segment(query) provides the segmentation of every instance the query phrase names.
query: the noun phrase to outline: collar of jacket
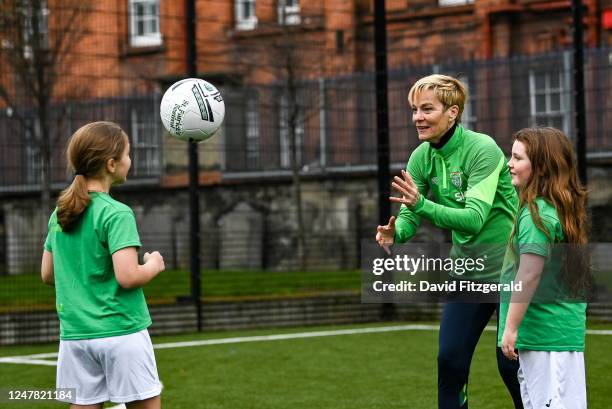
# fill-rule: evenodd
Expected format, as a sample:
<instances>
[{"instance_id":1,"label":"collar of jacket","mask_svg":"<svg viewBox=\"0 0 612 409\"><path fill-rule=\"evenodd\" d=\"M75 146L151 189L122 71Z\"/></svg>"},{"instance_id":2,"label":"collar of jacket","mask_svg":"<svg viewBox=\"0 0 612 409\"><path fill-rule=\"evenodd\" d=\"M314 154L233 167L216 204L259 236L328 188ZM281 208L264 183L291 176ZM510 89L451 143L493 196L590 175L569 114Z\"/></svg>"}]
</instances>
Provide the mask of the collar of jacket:
<instances>
[{"instance_id":1,"label":"collar of jacket","mask_svg":"<svg viewBox=\"0 0 612 409\"><path fill-rule=\"evenodd\" d=\"M436 149L432 147L434 152L440 155L445 158L447 158L457 150L461 145L463 140L464 134L464 129L461 124L457 124L454 132L452 136L448 142L444 146L439 149Z\"/></svg>"}]
</instances>

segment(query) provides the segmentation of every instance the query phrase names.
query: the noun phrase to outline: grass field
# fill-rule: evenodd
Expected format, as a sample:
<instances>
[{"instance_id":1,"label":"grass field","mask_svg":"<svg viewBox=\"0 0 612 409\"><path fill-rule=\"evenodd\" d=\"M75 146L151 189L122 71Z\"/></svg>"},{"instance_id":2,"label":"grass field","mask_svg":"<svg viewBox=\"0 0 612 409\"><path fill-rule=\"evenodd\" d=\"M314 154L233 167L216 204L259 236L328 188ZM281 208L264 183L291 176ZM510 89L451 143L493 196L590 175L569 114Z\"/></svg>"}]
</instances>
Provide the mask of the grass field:
<instances>
[{"instance_id":1,"label":"grass field","mask_svg":"<svg viewBox=\"0 0 612 409\"><path fill-rule=\"evenodd\" d=\"M290 272L256 271L210 271L203 271L201 276L202 296L209 300L219 298L274 295L279 296L313 292L348 290L358 291L360 287L361 273L356 271ZM53 288L45 285L41 281L39 274L24 274L9 276L0 276L0 311L10 311L55 308L55 294ZM190 295L190 277L188 271L178 270L170 270L164 272L144 287L148 304L171 303L176 302L176 297Z\"/></svg>"},{"instance_id":2,"label":"grass field","mask_svg":"<svg viewBox=\"0 0 612 409\"><path fill-rule=\"evenodd\" d=\"M210 301L255 296L282 296L319 293L334 291L361 291L361 272L356 270L307 272L237 271L203 270L201 278L202 297ZM53 310L55 306L55 294L53 288L42 284L39 273L0 276L0 312L9 312L39 310ZM149 305L168 303L176 303L177 297L190 295L190 279L189 272L182 270L170 270L164 272L143 288ZM599 272L595 281L610 294L612 290L612 272Z\"/></svg>"},{"instance_id":3,"label":"grass field","mask_svg":"<svg viewBox=\"0 0 612 409\"><path fill-rule=\"evenodd\" d=\"M160 376L164 384L163 403L165 408L247 409L328 408L332 409L391 408L430 409L436 406L436 374L437 330L428 329L276 340L158 349L156 354ZM511 404L496 368L494 349L495 333L489 330L483 334L473 361L470 380L470 407L480 409L510 409ZM609 409L609 380L612 373L612 355L609 350L612 335L596 335L588 334L586 356L589 409ZM15 388L50 388L54 386L55 367L0 363L0 389ZM316 328L194 334L168 337L158 337L153 340L156 345L173 342L292 333L353 328L362 329L367 326L344 326ZM55 345L0 348L0 357L57 351ZM63 407L57 403L28 404L27 408L37 409ZM24 405L0 403L1 408L18 408ZM597 326L603 330L611 327Z\"/></svg>"}]
</instances>

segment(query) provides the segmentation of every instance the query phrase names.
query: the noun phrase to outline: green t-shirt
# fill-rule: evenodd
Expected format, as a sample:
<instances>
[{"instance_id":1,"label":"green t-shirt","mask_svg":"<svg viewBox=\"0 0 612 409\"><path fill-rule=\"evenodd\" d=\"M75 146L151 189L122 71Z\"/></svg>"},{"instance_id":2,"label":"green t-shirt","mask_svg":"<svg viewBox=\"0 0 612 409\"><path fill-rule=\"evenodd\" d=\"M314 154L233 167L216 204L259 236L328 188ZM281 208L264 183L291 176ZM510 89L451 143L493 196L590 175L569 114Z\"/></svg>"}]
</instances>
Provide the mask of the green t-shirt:
<instances>
[{"instance_id":1,"label":"green t-shirt","mask_svg":"<svg viewBox=\"0 0 612 409\"><path fill-rule=\"evenodd\" d=\"M91 201L74 230L64 233L57 221L57 209L51 216L44 248L53 254L54 277L56 296L56 306L60 323L60 340L86 339L124 335L137 332L151 325L151 320L142 289L125 289L120 286L115 277L112 260L112 253L124 248L141 246L134 215L129 207L115 200L105 193L90 193Z\"/></svg>"},{"instance_id":2,"label":"green t-shirt","mask_svg":"<svg viewBox=\"0 0 612 409\"><path fill-rule=\"evenodd\" d=\"M428 142L422 143L411 155L406 168L412 177L421 194L419 202L411 209L402 205L396 221L395 243L404 243L414 236L421 222L421 217L425 217L435 225L452 231L452 240L456 257L460 257L462 253L472 253L470 257L480 257L484 253L491 253L485 271L467 273L461 276L451 273L451 276L464 279L475 279L498 282L506 244L511 232L519 201L512 185L506 158L501 150L492 138L484 134L473 132L458 125L449 141L441 149L436 149ZM425 198L431 192L433 200Z\"/></svg>"},{"instance_id":3,"label":"green t-shirt","mask_svg":"<svg viewBox=\"0 0 612 409\"><path fill-rule=\"evenodd\" d=\"M514 250L508 249L501 279L502 284L515 279L517 271L516 254L535 254L545 257L546 261L534 299L540 298L546 302L531 302L519 327L516 349L551 351L584 351L586 324L586 303L578 302L561 302L550 298L546 293L556 294L562 267L561 262L561 254L555 253L564 249L560 246L551 246L555 243L562 243L564 239L563 229L554 206L539 197L536 201L541 219L551 238L536 227L528 207L523 208L519 215L513 243ZM500 347L508 311L510 294L502 294L502 301L500 302L498 343Z\"/></svg>"}]
</instances>

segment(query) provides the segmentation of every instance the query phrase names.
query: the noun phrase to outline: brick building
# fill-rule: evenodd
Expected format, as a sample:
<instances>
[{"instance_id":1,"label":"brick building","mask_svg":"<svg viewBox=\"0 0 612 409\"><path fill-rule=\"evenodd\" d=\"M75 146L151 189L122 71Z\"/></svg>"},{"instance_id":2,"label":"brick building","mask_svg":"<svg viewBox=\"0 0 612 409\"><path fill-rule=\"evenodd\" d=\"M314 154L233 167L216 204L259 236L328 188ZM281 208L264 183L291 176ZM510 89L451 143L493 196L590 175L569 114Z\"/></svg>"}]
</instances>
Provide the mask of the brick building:
<instances>
[{"instance_id":1,"label":"brick building","mask_svg":"<svg viewBox=\"0 0 612 409\"><path fill-rule=\"evenodd\" d=\"M197 0L197 74L219 86L226 100L226 122L217 136L199 146L205 231L218 235L219 222L240 203L246 202L272 236L275 226L290 231L294 225L276 220L293 209L290 198L291 173L289 115L296 113L295 130L299 164L304 182L304 203L313 244L312 254L325 251L330 226L339 226L343 233L332 241L341 242L345 254L355 254L360 234L375 225L376 157L374 82L373 0ZM60 190L70 179L61 155L65 139L81 124L96 119L112 119L122 124L131 136L134 163L129 184L116 192L136 208L145 231L156 237L174 237L172 243L159 239L159 246L176 250L179 265L185 257L175 242L186 232L186 212L179 211L185 191L187 158L185 144L164 135L157 109L162 90L187 72L184 3L159 0L94 1L13 0L14 4L31 5L20 12L25 20L38 16L45 46L52 50L57 33L67 29L65 14L72 6L91 6L75 18L83 33L65 53L64 63L55 67L56 82L49 109L52 114L49 124L60 137L53 145L53 189ZM472 96L463 117L466 125L493 135L506 150L513 131L532 124L555 125L572 135L571 1L505 0L387 0L390 132L393 169L400 169L417 143L405 102L408 87L419 77L436 71L460 76L467 84ZM29 96L19 89L19 76L5 63L9 51L16 49L19 37L31 41L32 28L26 26L21 34L11 37L10 26L2 26L1 82L12 94L12 104L0 99L0 192L2 201L0 243L5 255L25 247L36 247L42 232L30 216L40 188L39 153L17 115L36 122L36 111ZM589 158L597 192L591 199L597 206L609 205L612 194L607 166L612 156L612 135L605 125L611 121L612 1L584 0ZM210 245L202 252L217 254L206 261L212 266L224 266L219 245ZM17 272L26 264L0 257L0 267ZM264 267L284 266L281 256L261 261ZM276 255L292 245L266 242ZM353 265L340 260L335 266ZM294 83L296 94L287 92Z\"/></svg>"}]
</instances>

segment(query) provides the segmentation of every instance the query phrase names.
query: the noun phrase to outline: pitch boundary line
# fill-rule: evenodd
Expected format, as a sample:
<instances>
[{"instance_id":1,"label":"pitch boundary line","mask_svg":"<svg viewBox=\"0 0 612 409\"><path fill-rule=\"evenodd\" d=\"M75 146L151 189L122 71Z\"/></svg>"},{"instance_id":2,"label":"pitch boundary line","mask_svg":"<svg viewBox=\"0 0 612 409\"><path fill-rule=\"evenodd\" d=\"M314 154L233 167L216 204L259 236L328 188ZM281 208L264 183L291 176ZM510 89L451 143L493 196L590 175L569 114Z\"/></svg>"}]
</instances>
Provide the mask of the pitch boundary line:
<instances>
[{"instance_id":1,"label":"pitch boundary line","mask_svg":"<svg viewBox=\"0 0 612 409\"><path fill-rule=\"evenodd\" d=\"M276 334L255 336L222 338L193 341L173 342L153 345L154 349L165 349L189 347L244 343L313 338L332 336L363 334L405 331L422 331L439 330L439 325L408 324L404 325L374 327L342 329L338 330L311 331L305 332ZM18 356L0 357L0 363L26 364L50 366L56 366L56 360L47 360L50 358L57 358L58 353L43 353L41 354L35 354ZM586 333L592 335L612 335L612 330L587 330ZM496 331L496 326L487 326L484 331Z\"/></svg>"}]
</instances>

